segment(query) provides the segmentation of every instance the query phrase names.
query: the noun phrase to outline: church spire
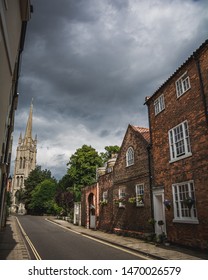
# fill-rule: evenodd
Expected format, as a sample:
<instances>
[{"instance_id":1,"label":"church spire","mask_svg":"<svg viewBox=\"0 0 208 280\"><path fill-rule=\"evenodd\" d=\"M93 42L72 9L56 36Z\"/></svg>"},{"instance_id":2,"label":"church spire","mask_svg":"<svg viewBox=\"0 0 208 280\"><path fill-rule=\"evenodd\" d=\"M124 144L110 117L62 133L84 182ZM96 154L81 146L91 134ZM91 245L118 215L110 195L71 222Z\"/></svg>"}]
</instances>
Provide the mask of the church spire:
<instances>
[{"instance_id":1,"label":"church spire","mask_svg":"<svg viewBox=\"0 0 208 280\"><path fill-rule=\"evenodd\" d=\"M29 141L32 140L32 123L33 107L33 98L31 103L29 115L26 128L24 140L28 142L28 139Z\"/></svg>"}]
</instances>

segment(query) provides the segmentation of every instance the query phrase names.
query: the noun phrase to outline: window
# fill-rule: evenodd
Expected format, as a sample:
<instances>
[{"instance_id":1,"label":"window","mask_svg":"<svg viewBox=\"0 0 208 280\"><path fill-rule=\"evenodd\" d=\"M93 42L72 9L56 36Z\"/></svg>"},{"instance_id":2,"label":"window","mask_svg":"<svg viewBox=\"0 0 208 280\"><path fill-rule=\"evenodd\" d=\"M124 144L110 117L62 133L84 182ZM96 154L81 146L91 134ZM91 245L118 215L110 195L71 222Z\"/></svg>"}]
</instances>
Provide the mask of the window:
<instances>
[{"instance_id":1,"label":"window","mask_svg":"<svg viewBox=\"0 0 208 280\"><path fill-rule=\"evenodd\" d=\"M125 189L123 188L119 188L119 207L122 207L120 208L125 207L125 202L126 198Z\"/></svg>"},{"instance_id":2,"label":"window","mask_svg":"<svg viewBox=\"0 0 208 280\"><path fill-rule=\"evenodd\" d=\"M126 165L127 167L134 164L134 151L132 147L129 147L126 154Z\"/></svg>"},{"instance_id":3,"label":"window","mask_svg":"<svg viewBox=\"0 0 208 280\"><path fill-rule=\"evenodd\" d=\"M22 157L20 157L20 162L19 167L21 170L22 166Z\"/></svg>"},{"instance_id":4,"label":"window","mask_svg":"<svg viewBox=\"0 0 208 280\"><path fill-rule=\"evenodd\" d=\"M17 188L19 188L20 180L18 175L17 178Z\"/></svg>"},{"instance_id":5,"label":"window","mask_svg":"<svg viewBox=\"0 0 208 280\"><path fill-rule=\"evenodd\" d=\"M104 193L103 191L102 200L102 201L107 203L108 193L106 190Z\"/></svg>"},{"instance_id":6,"label":"window","mask_svg":"<svg viewBox=\"0 0 208 280\"><path fill-rule=\"evenodd\" d=\"M26 165L26 158L24 156L23 161L23 167L21 168L25 169Z\"/></svg>"},{"instance_id":7,"label":"window","mask_svg":"<svg viewBox=\"0 0 208 280\"><path fill-rule=\"evenodd\" d=\"M176 91L178 99L181 95L183 95L189 88L190 90L191 85L190 87L190 80L188 74L187 76L187 72L185 72L176 82Z\"/></svg>"},{"instance_id":8,"label":"window","mask_svg":"<svg viewBox=\"0 0 208 280\"><path fill-rule=\"evenodd\" d=\"M144 184L137 184L135 190L136 188L136 206L141 207L139 206L144 206L144 198L143 200L144 192Z\"/></svg>"},{"instance_id":9,"label":"window","mask_svg":"<svg viewBox=\"0 0 208 280\"><path fill-rule=\"evenodd\" d=\"M186 121L171 129L169 132L169 139L170 151L170 155L171 161L175 161L185 157L193 155L191 153L190 140L189 136L188 125L187 121Z\"/></svg>"},{"instance_id":10,"label":"window","mask_svg":"<svg viewBox=\"0 0 208 280\"><path fill-rule=\"evenodd\" d=\"M195 194L194 185L193 181L187 181L189 182L185 182L172 185L173 196L174 208L174 221L177 222L194 223L198 223L195 202ZM187 205L187 199L189 199L191 203Z\"/></svg>"},{"instance_id":11,"label":"window","mask_svg":"<svg viewBox=\"0 0 208 280\"><path fill-rule=\"evenodd\" d=\"M155 115L159 114L161 111L165 109L164 96L163 94L161 95L154 101Z\"/></svg>"}]
</instances>

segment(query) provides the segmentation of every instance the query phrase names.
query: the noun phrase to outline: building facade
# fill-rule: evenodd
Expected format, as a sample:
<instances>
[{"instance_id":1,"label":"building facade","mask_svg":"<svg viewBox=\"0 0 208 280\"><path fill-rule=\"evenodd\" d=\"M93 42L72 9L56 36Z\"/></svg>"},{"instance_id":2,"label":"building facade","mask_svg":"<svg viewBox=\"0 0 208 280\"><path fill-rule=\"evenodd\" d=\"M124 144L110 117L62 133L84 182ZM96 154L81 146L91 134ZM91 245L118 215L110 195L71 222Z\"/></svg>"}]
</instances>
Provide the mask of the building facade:
<instances>
[{"instance_id":1,"label":"building facade","mask_svg":"<svg viewBox=\"0 0 208 280\"><path fill-rule=\"evenodd\" d=\"M113 199L114 197L113 206L113 222L114 232L115 230L138 232L141 236L152 231L152 228L148 221L151 217L151 193L149 181L150 180L149 167L149 158L148 154L149 140L149 129L131 125L129 125L125 135L114 167L113 178Z\"/></svg>"},{"instance_id":2,"label":"building facade","mask_svg":"<svg viewBox=\"0 0 208 280\"><path fill-rule=\"evenodd\" d=\"M23 191L25 187L24 184L24 180L26 180L29 174L36 166L37 144L37 138L36 136L33 140L32 133L32 120L33 108L33 104L31 104L28 120L24 137L22 139L22 134L20 134L20 135L16 152L16 157L15 162L14 173L12 183L12 199L13 203L12 204L11 211L15 213L25 214L25 207L23 201L21 200L21 196Z\"/></svg>"},{"instance_id":3,"label":"building facade","mask_svg":"<svg viewBox=\"0 0 208 280\"><path fill-rule=\"evenodd\" d=\"M153 183L152 185L153 193L154 217L156 221L163 220L165 233L170 241L176 243L183 245L201 248L208 248L208 220L207 216L208 206L208 194L207 190L208 184L208 40L199 47L150 98L147 98L146 103L148 107L152 149ZM160 229L156 222L155 230L158 235Z\"/></svg>"},{"instance_id":4,"label":"building facade","mask_svg":"<svg viewBox=\"0 0 208 280\"><path fill-rule=\"evenodd\" d=\"M19 73L21 55L23 50L27 25L27 23L30 18L31 11L30 0L24 0L17 1L9 0L0 0L0 52L1 56L0 71L0 86L1 84L0 93L0 228L5 225L6 206L5 201L7 181L10 171L11 150L13 126L14 126L14 113L17 107L17 102L18 96L17 92Z\"/></svg>"},{"instance_id":5,"label":"building facade","mask_svg":"<svg viewBox=\"0 0 208 280\"><path fill-rule=\"evenodd\" d=\"M94 197L95 211L96 228L108 232L118 232L122 234L126 233L143 236L152 231L152 226L147 222L152 216L151 199L149 164L148 148L149 146L149 129L129 125L123 140L119 153L116 157L112 157L107 163L105 167L98 168L98 178L96 184L83 189L82 198L82 209L83 221L82 225L91 228L90 223L91 208L90 197Z\"/></svg>"}]
</instances>

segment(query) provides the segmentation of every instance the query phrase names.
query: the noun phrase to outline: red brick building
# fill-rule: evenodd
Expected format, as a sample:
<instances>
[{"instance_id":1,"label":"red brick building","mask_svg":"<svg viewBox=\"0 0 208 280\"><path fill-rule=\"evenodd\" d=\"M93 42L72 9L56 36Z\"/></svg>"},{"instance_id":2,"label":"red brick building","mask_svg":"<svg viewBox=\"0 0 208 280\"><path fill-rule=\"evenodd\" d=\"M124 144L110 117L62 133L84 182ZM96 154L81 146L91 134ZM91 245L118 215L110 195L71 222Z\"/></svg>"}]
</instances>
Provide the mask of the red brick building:
<instances>
[{"instance_id":1,"label":"red brick building","mask_svg":"<svg viewBox=\"0 0 208 280\"><path fill-rule=\"evenodd\" d=\"M112 232L118 231L123 233L127 232L131 232L140 234L144 234L152 231L152 228L148 221L151 217L151 195L149 185L150 178L149 173L149 160L148 156L149 140L149 129L129 125L123 140L118 156L109 160L105 168L99 168L99 175L97 184L83 189L82 198L82 205L83 225L88 226L90 225L89 219L90 215L89 202L89 195L93 194L95 202L99 200L99 214L97 211L97 228L107 231Z\"/></svg>"},{"instance_id":2,"label":"red brick building","mask_svg":"<svg viewBox=\"0 0 208 280\"><path fill-rule=\"evenodd\" d=\"M117 229L140 232L143 233L150 232L152 229L148 221L151 217L151 204L149 182L149 163L148 158L149 136L149 129L129 125L125 135L114 167L113 178L113 200L114 198L113 207L113 226L114 230Z\"/></svg>"},{"instance_id":3,"label":"red brick building","mask_svg":"<svg viewBox=\"0 0 208 280\"><path fill-rule=\"evenodd\" d=\"M99 229L100 229L107 232L112 232L113 230L113 174L112 170L110 170L106 169L106 173L100 176L98 180L99 184L99 195L100 193L99 199L100 203L99 222ZM113 168L112 166L111 169Z\"/></svg>"},{"instance_id":4,"label":"red brick building","mask_svg":"<svg viewBox=\"0 0 208 280\"><path fill-rule=\"evenodd\" d=\"M90 186L87 186L82 189L81 202L81 225L86 227L88 228L95 229L98 227L99 207L99 188L98 183L96 183Z\"/></svg>"},{"instance_id":5,"label":"red brick building","mask_svg":"<svg viewBox=\"0 0 208 280\"><path fill-rule=\"evenodd\" d=\"M163 230L167 235L168 239L172 242L193 247L208 248L208 161L208 41L206 41L188 58L162 86L149 98L147 98L146 103L148 107L152 150L153 182L152 187L153 195L154 217L156 221L163 220ZM155 230L157 234L161 231L160 226L156 223Z\"/></svg>"}]
</instances>

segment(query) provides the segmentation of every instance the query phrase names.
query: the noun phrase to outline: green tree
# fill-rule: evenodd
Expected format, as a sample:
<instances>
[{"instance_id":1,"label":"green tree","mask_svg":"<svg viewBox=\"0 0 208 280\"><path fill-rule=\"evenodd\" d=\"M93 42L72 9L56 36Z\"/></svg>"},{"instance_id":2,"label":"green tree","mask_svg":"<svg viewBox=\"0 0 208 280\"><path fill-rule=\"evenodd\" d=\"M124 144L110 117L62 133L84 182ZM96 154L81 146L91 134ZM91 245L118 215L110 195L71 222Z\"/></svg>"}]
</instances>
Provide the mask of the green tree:
<instances>
[{"instance_id":1,"label":"green tree","mask_svg":"<svg viewBox=\"0 0 208 280\"><path fill-rule=\"evenodd\" d=\"M38 185L42 182L47 179L52 179L55 183L56 181L56 179L51 175L51 171L46 169L45 170L41 170L41 166L36 166L36 168L30 172L28 177L24 182L25 187L24 191L24 195L22 196L22 200L23 198L25 204L25 208L26 208L28 213L30 213L30 210L28 206L30 204L32 195L32 192L35 188Z\"/></svg>"},{"instance_id":2,"label":"green tree","mask_svg":"<svg viewBox=\"0 0 208 280\"><path fill-rule=\"evenodd\" d=\"M104 163L108 161L112 156L114 154L118 154L120 150L120 147L116 145L114 146L106 146L105 149L106 152L101 152L100 155L102 159L103 163L104 166Z\"/></svg>"},{"instance_id":3,"label":"green tree","mask_svg":"<svg viewBox=\"0 0 208 280\"><path fill-rule=\"evenodd\" d=\"M73 182L71 178L68 174L66 174L59 180L56 193L55 200L58 205L58 206L62 208L62 214L64 215L68 215L73 211L74 201L73 186Z\"/></svg>"},{"instance_id":4,"label":"green tree","mask_svg":"<svg viewBox=\"0 0 208 280\"><path fill-rule=\"evenodd\" d=\"M71 156L69 161L67 165L69 166L67 173L70 177L72 181L73 185L73 190L72 190L75 196L75 201L79 201L81 198L81 188L84 186L90 185L96 181L96 169L97 167L102 166L102 160L97 151L93 148L91 146L83 145L81 148L77 149L75 153Z\"/></svg>"},{"instance_id":5,"label":"green tree","mask_svg":"<svg viewBox=\"0 0 208 280\"><path fill-rule=\"evenodd\" d=\"M66 174L59 180L58 185L58 190L66 191L71 189L73 186L73 181L71 177L70 178L69 174Z\"/></svg>"},{"instance_id":6,"label":"green tree","mask_svg":"<svg viewBox=\"0 0 208 280\"><path fill-rule=\"evenodd\" d=\"M33 214L45 214L43 213L50 214L57 214L55 213L57 210L57 206L55 202L55 196L57 187L57 183L52 179L46 179L40 183L36 186L32 192L30 204L28 206L30 210Z\"/></svg>"}]
</instances>

